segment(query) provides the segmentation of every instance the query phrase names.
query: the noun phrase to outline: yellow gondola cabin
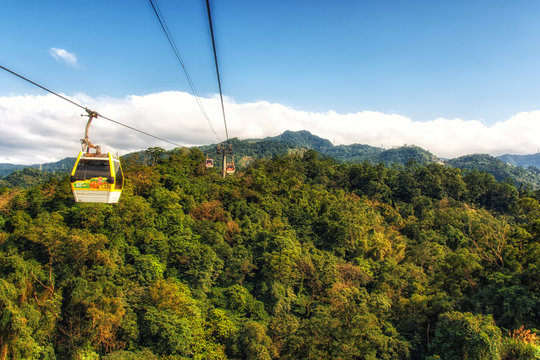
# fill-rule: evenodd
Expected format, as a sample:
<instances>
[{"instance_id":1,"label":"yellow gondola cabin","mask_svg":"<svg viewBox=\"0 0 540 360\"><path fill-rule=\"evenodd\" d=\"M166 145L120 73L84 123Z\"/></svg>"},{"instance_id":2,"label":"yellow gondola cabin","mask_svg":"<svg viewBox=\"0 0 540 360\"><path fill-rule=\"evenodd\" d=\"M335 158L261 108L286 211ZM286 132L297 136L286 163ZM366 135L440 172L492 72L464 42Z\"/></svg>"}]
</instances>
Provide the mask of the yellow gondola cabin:
<instances>
[{"instance_id":1,"label":"yellow gondola cabin","mask_svg":"<svg viewBox=\"0 0 540 360\"><path fill-rule=\"evenodd\" d=\"M124 182L122 170L119 159L114 157L110 153L104 154L92 154L85 152L80 152L78 156L74 167L71 174L70 180L75 202L117 203L120 197Z\"/></svg>"}]
</instances>

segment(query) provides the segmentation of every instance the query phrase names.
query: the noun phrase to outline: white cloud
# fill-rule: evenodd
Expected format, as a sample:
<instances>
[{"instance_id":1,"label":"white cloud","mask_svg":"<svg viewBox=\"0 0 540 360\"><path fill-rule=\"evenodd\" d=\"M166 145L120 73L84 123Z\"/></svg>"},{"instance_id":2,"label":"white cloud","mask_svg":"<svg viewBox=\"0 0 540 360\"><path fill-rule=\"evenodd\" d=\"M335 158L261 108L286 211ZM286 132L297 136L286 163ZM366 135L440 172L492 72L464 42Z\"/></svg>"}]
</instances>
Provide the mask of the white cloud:
<instances>
[{"instance_id":1,"label":"white cloud","mask_svg":"<svg viewBox=\"0 0 540 360\"><path fill-rule=\"evenodd\" d=\"M73 53L71 53L64 49L56 48L53 48L49 49L49 54L58 61L64 61L69 65L75 67L79 66L78 65L78 61L76 55Z\"/></svg>"},{"instance_id":2,"label":"white cloud","mask_svg":"<svg viewBox=\"0 0 540 360\"><path fill-rule=\"evenodd\" d=\"M388 148L405 144L418 145L442 157L455 157L472 153L488 153L496 156L505 153L523 154L536 152L540 144L536 134L540 133L540 110L520 113L492 126L487 126L477 120L448 119L440 118L425 122L416 121L401 115L369 111L341 114L331 111L320 113L296 110L279 104L262 101L240 104L227 98L226 108L229 136L244 139L278 135L286 130L305 130L339 144L361 143ZM23 163L37 163L58 160L67 156L75 156L80 149L80 139L84 134L84 129L87 118L79 116L84 112L52 95L34 96L0 96L0 162ZM163 92L141 96L128 96L124 98L92 97L78 93L73 97L86 106L110 118L160 137L186 146L216 143L215 137L192 96L182 92ZM112 123L102 118L94 120L90 129L90 139L93 143L102 145L103 150L124 154L132 151L157 146L169 149L174 146ZM201 99L219 136L223 140L225 136L218 97Z\"/></svg>"}]
</instances>

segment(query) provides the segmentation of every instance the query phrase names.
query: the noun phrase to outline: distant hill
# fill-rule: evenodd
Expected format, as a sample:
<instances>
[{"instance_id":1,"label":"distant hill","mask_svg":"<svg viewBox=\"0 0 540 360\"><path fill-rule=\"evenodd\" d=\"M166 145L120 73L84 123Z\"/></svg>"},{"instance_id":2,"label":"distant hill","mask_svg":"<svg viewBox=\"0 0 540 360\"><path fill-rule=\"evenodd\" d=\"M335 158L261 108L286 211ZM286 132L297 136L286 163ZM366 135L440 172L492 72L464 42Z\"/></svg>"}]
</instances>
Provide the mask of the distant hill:
<instances>
[{"instance_id":1,"label":"distant hill","mask_svg":"<svg viewBox=\"0 0 540 360\"><path fill-rule=\"evenodd\" d=\"M235 163L240 167L245 166L257 159L264 158L270 158L278 155L282 155L294 152L300 150L299 148L293 145L276 140L238 140L237 138L233 138L228 141L232 146L234 150ZM199 149L208 156L214 159L215 166L221 166L221 160L217 153L215 144L212 145L200 146Z\"/></svg>"},{"instance_id":2,"label":"distant hill","mask_svg":"<svg viewBox=\"0 0 540 360\"><path fill-rule=\"evenodd\" d=\"M496 157L499 159L509 164L516 166L521 166L527 168L531 166L536 166L534 167L540 168L540 152L535 154L521 155L516 155L506 154Z\"/></svg>"},{"instance_id":3,"label":"distant hill","mask_svg":"<svg viewBox=\"0 0 540 360\"><path fill-rule=\"evenodd\" d=\"M51 172L71 172L72 169L75 163L76 159L75 157L68 157L63 159L56 162L42 164L42 171ZM33 168L39 168L40 164L36 164L31 166Z\"/></svg>"},{"instance_id":4,"label":"distant hill","mask_svg":"<svg viewBox=\"0 0 540 360\"><path fill-rule=\"evenodd\" d=\"M5 164L0 164L0 186L15 187L30 187L42 182L46 181L51 177L57 177L69 173L73 168L76 158L69 157L59 161L51 163L27 165Z\"/></svg>"},{"instance_id":5,"label":"distant hill","mask_svg":"<svg viewBox=\"0 0 540 360\"><path fill-rule=\"evenodd\" d=\"M356 163L364 161L370 161L377 162L377 158L385 151L383 148L375 147L369 145L359 144L353 144L351 145L342 145L334 146L325 150L326 155L334 158L339 161L344 162L349 162Z\"/></svg>"},{"instance_id":6,"label":"distant hill","mask_svg":"<svg viewBox=\"0 0 540 360\"><path fill-rule=\"evenodd\" d=\"M468 155L446 161L446 164L455 167L463 169L475 169L492 174L497 181L505 181L509 180L517 184L521 184L528 183L536 187L540 187L540 169L534 167L530 168L517 167L509 164L500 159L494 157L487 154L476 154L472 155Z\"/></svg>"},{"instance_id":7,"label":"distant hill","mask_svg":"<svg viewBox=\"0 0 540 360\"><path fill-rule=\"evenodd\" d=\"M30 166L24 165L20 165L5 163L1 163L0 166L0 178L1 178L8 175L13 172L13 171L22 169Z\"/></svg>"},{"instance_id":8,"label":"distant hill","mask_svg":"<svg viewBox=\"0 0 540 360\"><path fill-rule=\"evenodd\" d=\"M25 167L25 168L14 171L5 177L0 180L0 187L5 186L9 188L17 187L22 188L30 188L48 181L52 178L60 178L64 176L64 174L60 172L49 172L41 171L37 169L29 167Z\"/></svg>"},{"instance_id":9,"label":"distant hill","mask_svg":"<svg viewBox=\"0 0 540 360\"><path fill-rule=\"evenodd\" d=\"M286 131L281 135L259 139L240 140L236 138L228 140L234 148L235 160L240 166L244 166L253 160L296 152L302 152L310 149L341 162L354 163L365 161L377 163L382 162L389 165L394 163L405 164L412 160L422 164L440 161L437 157L428 151L416 146L405 146L386 150L381 148L360 144L334 146L329 140L314 135L307 131ZM214 144L198 147L208 156L214 158L216 166L220 164Z\"/></svg>"},{"instance_id":10,"label":"distant hill","mask_svg":"<svg viewBox=\"0 0 540 360\"><path fill-rule=\"evenodd\" d=\"M417 146L404 146L385 150L385 149L368 145L360 144L344 145L334 146L329 140L321 138L305 130L295 132L291 131L287 131L280 135L275 137L262 139L262 141L275 140L283 142L299 147L316 150L324 155L331 157L342 162L350 162L355 163L364 161L368 161L377 163L382 162L388 165L395 163L400 164L405 164L412 160L422 164L440 161L437 157L428 151Z\"/></svg>"},{"instance_id":11,"label":"distant hill","mask_svg":"<svg viewBox=\"0 0 540 360\"><path fill-rule=\"evenodd\" d=\"M405 164L410 161L413 160L421 164L431 163L440 161L437 157L428 151L420 147L411 145L407 145L400 147L386 150L382 151L379 155L374 158L375 162L382 162L386 164L390 164L394 163L401 164Z\"/></svg>"},{"instance_id":12,"label":"distant hill","mask_svg":"<svg viewBox=\"0 0 540 360\"><path fill-rule=\"evenodd\" d=\"M342 145L335 146L329 141L312 134L307 131L287 131L280 135L259 139L242 140L234 139L230 141L235 151L235 158L240 168L255 159L295 152L300 152L312 149L341 162L352 163L367 161L374 163L399 164L403 165L412 160L421 164L434 163L443 163L441 159L421 147L409 145L390 149L385 149L362 144ZM476 154L448 160L445 163L451 166L463 169L475 169L492 174L499 181L509 180L516 184L528 183L536 187L540 187L540 170L536 168L524 168L511 165L502 160L486 154ZM199 148L215 160L216 166L220 166L220 162L215 151L215 144ZM517 158L525 158L525 156L517 156Z\"/></svg>"},{"instance_id":13,"label":"distant hill","mask_svg":"<svg viewBox=\"0 0 540 360\"><path fill-rule=\"evenodd\" d=\"M308 149L312 149L317 151L322 152L327 149L333 148L334 146L329 140L316 136L305 130L297 131L296 132L287 130L283 133L275 137L268 137L259 141L277 141L290 144Z\"/></svg>"},{"instance_id":14,"label":"distant hill","mask_svg":"<svg viewBox=\"0 0 540 360\"><path fill-rule=\"evenodd\" d=\"M73 168L76 158L74 157L70 157L62 159L56 162L40 164L25 165L11 164L4 163L0 164L0 178L4 177L10 174L16 170L21 170L25 168L30 168L39 169L41 165L41 170L45 172L69 172Z\"/></svg>"}]
</instances>

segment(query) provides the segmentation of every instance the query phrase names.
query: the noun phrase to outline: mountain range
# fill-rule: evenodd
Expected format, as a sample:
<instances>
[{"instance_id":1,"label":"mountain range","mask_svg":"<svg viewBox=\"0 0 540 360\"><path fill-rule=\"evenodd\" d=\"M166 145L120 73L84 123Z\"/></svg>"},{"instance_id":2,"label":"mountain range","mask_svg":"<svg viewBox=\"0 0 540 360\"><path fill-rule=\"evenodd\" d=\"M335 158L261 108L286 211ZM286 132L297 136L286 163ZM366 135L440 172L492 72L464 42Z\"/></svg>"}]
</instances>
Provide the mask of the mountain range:
<instances>
[{"instance_id":1,"label":"mountain range","mask_svg":"<svg viewBox=\"0 0 540 360\"><path fill-rule=\"evenodd\" d=\"M437 163L468 170L475 169L492 174L499 181L511 181L517 184L530 184L534 187L540 187L540 153L527 155L513 155L507 154L496 157L486 154L478 154L468 155L453 159L442 160L430 152L418 146L408 145L387 149L362 144L340 145L335 146L328 140L303 130L301 131L286 131L280 135L261 139L251 139L241 140L234 138L228 141L234 149L235 162L239 168L243 167L258 159L293 153L300 153L310 150L314 150L324 156L333 158L339 162L356 163L366 161L374 163L383 163L387 165L405 165L409 162L413 161L419 164ZM41 169L45 173L67 173L73 166L75 158L66 158L57 162L29 165L0 164L0 185L15 186L15 184L25 183L25 179L32 176L32 172L20 172L25 168ZM221 161L216 151L216 144L197 147L209 157L214 158L216 167L220 167ZM21 180L24 174L25 178Z\"/></svg>"},{"instance_id":2,"label":"mountain range","mask_svg":"<svg viewBox=\"0 0 540 360\"><path fill-rule=\"evenodd\" d=\"M21 170L25 168L30 168L39 169L45 172L63 172L70 171L74 164L76 157L69 157L63 159L56 162L39 164L27 165L23 165L4 163L0 163L0 178L4 177L8 175L17 170Z\"/></svg>"},{"instance_id":3,"label":"mountain range","mask_svg":"<svg viewBox=\"0 0 540 360\"><path fill-rule=\"evenodd\" d=\"M412 160L422 164L441 161L437 157L428 151L417 146L407 145L390 149L385 149L363 144L341 145L335 146L328 140L314 135L307 131L286 131L280 135L273 137L267 137L263 139L257 139L239 140L235 138L228 140L234 149L236 162L243 166L256 159L308 150L314 150L325 156L331 157L341 162L350 162L355 163L366 161L377 163L381 162L390 165L395 163L403 165ZM215 144L198 147L210 157L218 158Z\"/></svg>"}]
</instances>

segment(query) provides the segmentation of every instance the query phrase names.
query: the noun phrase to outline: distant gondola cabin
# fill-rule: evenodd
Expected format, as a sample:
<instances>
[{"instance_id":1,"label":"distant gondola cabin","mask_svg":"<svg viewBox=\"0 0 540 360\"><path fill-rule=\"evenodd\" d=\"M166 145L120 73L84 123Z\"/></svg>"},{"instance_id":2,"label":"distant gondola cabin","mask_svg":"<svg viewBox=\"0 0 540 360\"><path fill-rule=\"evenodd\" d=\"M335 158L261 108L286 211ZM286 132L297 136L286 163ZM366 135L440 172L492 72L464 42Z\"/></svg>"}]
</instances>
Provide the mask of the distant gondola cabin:
<instances>
[{"instance_id":1,"label":"distant gondola cabin","mask_svg":"<svg viewBox=\"0 0 540 360\"><path fill-rule=\"evenodd\" d=\"M114 157L110 153L104 154L92 154L81 152L79 154L71 174L70 180L75 202L118 203L124 183L122 170L119 159Z\"/></svg>"},{"instance_id":2,"label":"distant gondola cabin","mask_svg":"<svg viewBox=\"0 0 540 360\"><path fill-rule=\"evenodd\" d=\"M226 173L229 174L233 174L235 171L235 167L234 163L227 163L226 166Z\"/></svg>"}]
</instances>

